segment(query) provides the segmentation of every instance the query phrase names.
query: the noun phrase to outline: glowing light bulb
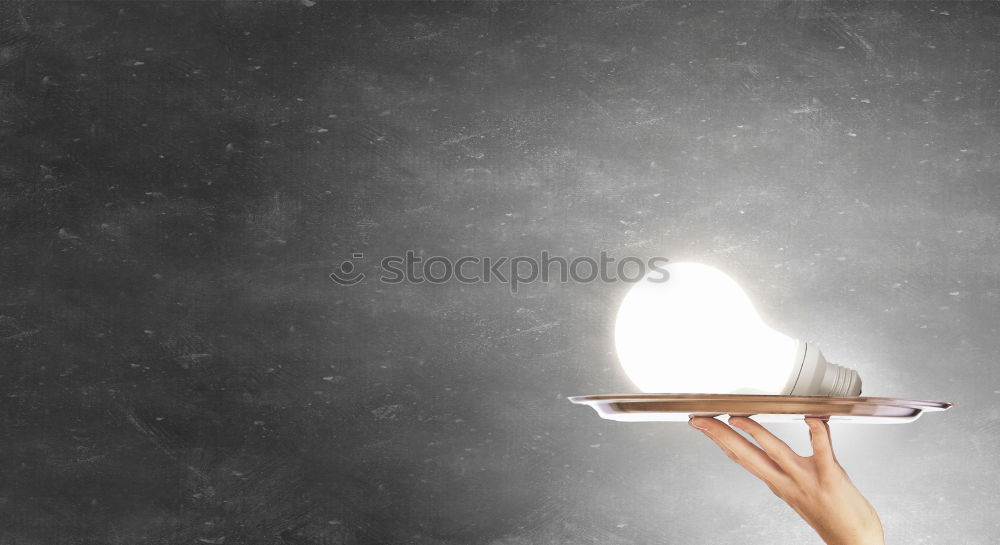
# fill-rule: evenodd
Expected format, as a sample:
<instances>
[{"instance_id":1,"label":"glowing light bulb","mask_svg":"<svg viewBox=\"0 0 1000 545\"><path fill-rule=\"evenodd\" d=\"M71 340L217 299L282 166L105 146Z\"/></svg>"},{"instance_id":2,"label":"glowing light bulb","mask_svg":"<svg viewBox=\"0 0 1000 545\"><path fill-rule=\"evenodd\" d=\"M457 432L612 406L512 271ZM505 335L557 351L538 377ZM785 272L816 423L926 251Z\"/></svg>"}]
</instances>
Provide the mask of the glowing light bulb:
<instances>
[{"instance_id":1,"label":"glowing light bulb","mask_svg":"<svg viewBox=\"0 0 1000 545\"><path fill-rule=\"evenodd\" d=\"M856 371L828 363L816 347L773 330L762 321L747 296L734 280L715 268L697 263L671 263L664 268L667 274L656 270L632 287L619 308L615 329L616 350L626 374L643 392L859 396L861 391L861 380Z\"/></svg>"}]
</instances>

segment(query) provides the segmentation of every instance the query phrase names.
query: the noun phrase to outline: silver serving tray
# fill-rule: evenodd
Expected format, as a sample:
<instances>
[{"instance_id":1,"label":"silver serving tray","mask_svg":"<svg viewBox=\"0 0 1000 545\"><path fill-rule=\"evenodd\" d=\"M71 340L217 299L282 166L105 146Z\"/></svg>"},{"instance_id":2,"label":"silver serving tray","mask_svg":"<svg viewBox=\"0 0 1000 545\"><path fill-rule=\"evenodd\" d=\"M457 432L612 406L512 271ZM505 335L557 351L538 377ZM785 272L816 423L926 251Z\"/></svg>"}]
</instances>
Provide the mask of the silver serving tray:
<instances>
[{"instance_id":1,"label":"silver serving tray","mask_svg":"<svg viewBox=\"0 0 1000 545\"><path fill-rule=\"evenodd\" d=\"M873 397L843 397L710 394L626 394L622 395L596 395L569 397L571 402L592 407L604 419L629 422L649 422L653 421L684 422L692 416L707 416L711 417L727 415L746 416L754 415L754 419L761 422L777 422L801 420L806 416L822 417L829 420L862 423L911 423L926 411L943 411L951 407L952 403Z\"/></svg>"}]
</instances>

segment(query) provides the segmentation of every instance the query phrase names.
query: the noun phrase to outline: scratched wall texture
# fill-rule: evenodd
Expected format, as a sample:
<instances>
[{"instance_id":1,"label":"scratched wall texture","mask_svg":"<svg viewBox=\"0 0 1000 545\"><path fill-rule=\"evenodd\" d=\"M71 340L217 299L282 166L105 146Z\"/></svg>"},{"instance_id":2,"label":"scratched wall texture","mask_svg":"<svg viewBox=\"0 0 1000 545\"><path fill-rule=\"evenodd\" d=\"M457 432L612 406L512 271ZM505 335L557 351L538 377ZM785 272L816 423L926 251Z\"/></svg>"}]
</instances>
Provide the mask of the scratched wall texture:
<instances>
[{"instance_id":1,"label":"scratched wall texture","mask_svg":"<svg viewBox=\"0 0 1000 545\"><path fill-rule=\"evenodd\" d=\"M794 513L699 434L682 425L610 423L564 400L567 395L634 391L613 357L612 321L625 283L535 283L512 293L504 284L388 285L371 277L353 287L338 287L327 276L356 251L358 269L374 276L378 259L412 249L426 256L609 255L701 260L721 267L741 281L774 327L819 344L831 360L860 370L867 394L954 401L958 407L904 426L833 426L839 458L882 516L890 544L996 544L1000 491L1000 334L1000 140L1000 11L995 3L330 3L98 3L6 2L0 8L0 249L0 544L732 544L819 543ZM804 428L775 427L800 449L806 444Z\"/></svg>"}]
</instances>

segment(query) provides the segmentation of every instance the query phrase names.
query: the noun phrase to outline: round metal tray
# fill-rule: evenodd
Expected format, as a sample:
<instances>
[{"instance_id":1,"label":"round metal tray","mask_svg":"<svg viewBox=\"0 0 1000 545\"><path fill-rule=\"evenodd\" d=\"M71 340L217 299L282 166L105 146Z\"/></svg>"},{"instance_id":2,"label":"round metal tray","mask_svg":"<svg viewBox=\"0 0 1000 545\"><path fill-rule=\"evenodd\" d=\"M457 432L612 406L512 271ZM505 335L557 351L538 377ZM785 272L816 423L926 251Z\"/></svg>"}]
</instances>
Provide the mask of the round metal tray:
<instances>
[{"instance_id":1,"label":"round metal tray","mask_svg":"<svg viewBox=\"0 0 1000 545\"><path fill-rule=\"evenodd\" d=\"M664 421L687 421L691 416L754 415L756 420L762 422L776 422L800 420L807 416L823 417L833 421L844 421L862 423L905 423L915 421L924 411L943 411L951 407L952 403L872 397L839 397L760 395L702 394L628 394L624 395L598 395L569 397L571 403L592 406L603 419L631 422Z\"/></svg>"}]
</instances>

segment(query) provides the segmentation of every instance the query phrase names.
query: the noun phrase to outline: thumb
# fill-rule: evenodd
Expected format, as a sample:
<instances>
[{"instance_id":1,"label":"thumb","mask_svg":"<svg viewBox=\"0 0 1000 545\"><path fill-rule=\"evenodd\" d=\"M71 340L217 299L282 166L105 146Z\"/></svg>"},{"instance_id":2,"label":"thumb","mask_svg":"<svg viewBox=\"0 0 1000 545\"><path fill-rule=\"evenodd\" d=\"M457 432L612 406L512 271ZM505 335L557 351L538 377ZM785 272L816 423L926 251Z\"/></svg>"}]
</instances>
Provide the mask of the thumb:
<instances>
[{"instance_id":1,"label":"thumb","mask_svg":"<svg viewBox=\"0 0 1000 545\"><path fill-rule=\"evenodd\" d=\"M805 420L809 428L813 455L817 462L838 465L833 449L830 431L827 420L819 417L806 417Z\"/></svg>"}]
</instances>

